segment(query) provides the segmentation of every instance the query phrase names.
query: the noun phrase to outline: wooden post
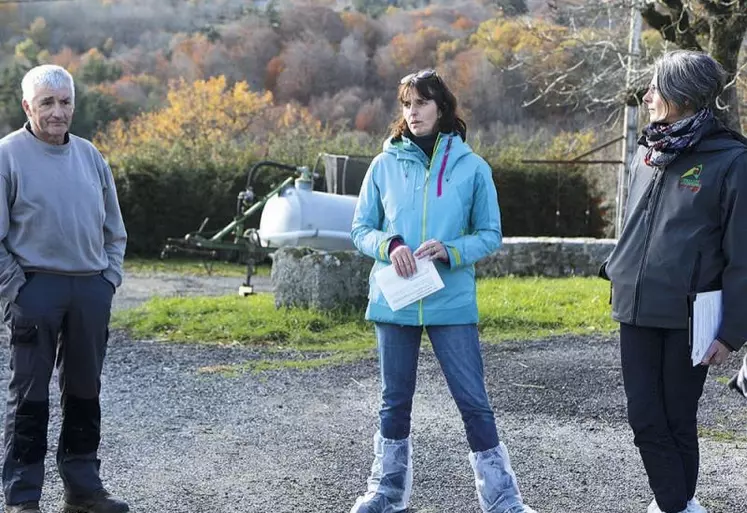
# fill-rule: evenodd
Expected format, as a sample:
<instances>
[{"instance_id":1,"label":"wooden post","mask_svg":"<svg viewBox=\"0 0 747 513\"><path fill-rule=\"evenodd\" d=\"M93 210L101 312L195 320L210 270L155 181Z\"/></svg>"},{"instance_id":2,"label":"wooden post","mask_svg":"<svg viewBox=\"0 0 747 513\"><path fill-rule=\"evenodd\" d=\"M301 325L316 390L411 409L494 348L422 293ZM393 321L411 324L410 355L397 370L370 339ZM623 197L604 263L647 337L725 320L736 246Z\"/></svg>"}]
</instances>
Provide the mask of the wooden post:
<instances>
[{"instance_id":1,"label":"wooden post","mask_svg":"<svg viewBox=\"0 0 747 513\"><path fill-rule=\"evenodd\" d=\"M619 169L617 185L615 234L616 239L620 236L625 216L625 207L627 202L630 166L636 151L637 142L639 108L636 100L630 99L633 82L634 67L638 66L638 60L642 27L642 18L638 2L634 1L631 10L631 20L629 46L626 77L626 103L624 115L622 163Z\"/></svg>"}]
</instances>

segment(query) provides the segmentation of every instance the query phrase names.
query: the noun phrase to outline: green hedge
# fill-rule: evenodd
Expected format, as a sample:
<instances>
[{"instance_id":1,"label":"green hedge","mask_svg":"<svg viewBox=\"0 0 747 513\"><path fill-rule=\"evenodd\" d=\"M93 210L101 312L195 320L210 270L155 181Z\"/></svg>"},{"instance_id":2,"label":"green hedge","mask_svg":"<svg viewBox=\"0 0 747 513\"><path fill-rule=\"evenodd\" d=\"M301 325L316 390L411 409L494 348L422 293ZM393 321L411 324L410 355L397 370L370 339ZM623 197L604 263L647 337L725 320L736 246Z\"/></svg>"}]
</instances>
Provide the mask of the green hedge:
<instances>
[{"instance_id":1,"label":"green hedge","mask_svg":"<svg viewBox=\"0 0 747 513\"><path fill-rule=\"evenodd\" d=\"M147 255L159 255L167 237L180 237L189 232L196 231L206 216L211 219L206 229L217 230L234 217L236 192L243 183L243 173L212 169L188 169L160 170L151 165L144 164L136 169L131 168L118 169L115 176L122 213L128 233L128 254Z\"/></svg>"},{"instance_id":2,"label":"green hedge","mask_svg":"<svg viewBox=\"0 0 747 513\"><path fill-rule=\"evenodd\" d=\"M113 166L122 210L129 236L128 254L147 255L159 254L167 237L180 237L197 229L205 217L210 217L207 230L218 230L231 221L235 212L237 193L244 188L249 163L234 167L204 164L198 169L179 163L134 160ZM505 236L579 236L598 237L603 236L606 224L601 195L596 186L582 170L556 167L528 168L493 161L494 178L498 187ZM255 192L260 196L285 177L281 173L260 174ZM256 226L259 220L257 215L251 222Z\"/></svg>"},{"instance_id":3,"label":"green hedge","mask_svg":"<svg viewBox=\"0 0 747 513\"><path fill-rule=\"evenodd\" d=\"M499 192L499 201L501 208L504 236L604 237L607 214L601 192L595 182L585 170L567 166L543 167L521 167L492 162L493 176Z\"/></svg>"}]
</instances>

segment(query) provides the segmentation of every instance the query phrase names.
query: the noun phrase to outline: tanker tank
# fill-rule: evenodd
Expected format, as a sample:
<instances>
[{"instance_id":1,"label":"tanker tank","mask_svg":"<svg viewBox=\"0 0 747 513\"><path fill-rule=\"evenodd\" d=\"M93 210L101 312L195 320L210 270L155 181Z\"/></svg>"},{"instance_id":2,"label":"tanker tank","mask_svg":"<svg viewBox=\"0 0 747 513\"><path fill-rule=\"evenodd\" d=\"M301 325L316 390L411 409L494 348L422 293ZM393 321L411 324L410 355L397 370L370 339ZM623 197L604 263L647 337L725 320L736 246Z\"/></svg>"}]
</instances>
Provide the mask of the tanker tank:
<instances>
[{"instance_id":1,"label":"tanker tank","mask_svg":"<svg viewBox=\"0 0 747 513\"><path fill-rule=\"evenodd\" d=\"M263 245L274 248L300 246L329 251L348 250L354 249L350 234L357 197L353 196L326 193L312 190L311 182L299 179L294 186L288 186L266 202L261 215L258 232Z\"/></svg>"}]
</instances>

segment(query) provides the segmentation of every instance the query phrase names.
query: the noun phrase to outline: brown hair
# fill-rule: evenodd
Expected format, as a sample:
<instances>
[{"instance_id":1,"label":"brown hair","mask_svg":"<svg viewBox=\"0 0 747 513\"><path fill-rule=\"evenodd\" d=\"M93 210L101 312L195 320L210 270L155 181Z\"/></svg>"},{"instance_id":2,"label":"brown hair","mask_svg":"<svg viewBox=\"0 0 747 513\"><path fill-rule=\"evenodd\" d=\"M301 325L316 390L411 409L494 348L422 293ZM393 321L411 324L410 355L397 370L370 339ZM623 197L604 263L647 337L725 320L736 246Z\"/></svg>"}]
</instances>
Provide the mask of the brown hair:
<instances>
[{"instance_id":1,"label":"brown hair","mask_svg":"<svg viewBox=\"0 0 747 513\"><path fill-rule=\"evenodd\" d=\"M420 96L427 100L434 100L441 114L437 126L438 131L444 133L456 132L461 136L462 140L466 140L466 133L467 127L465 121L459 116L457 100L444 81L435 71L426 69L409 75L402 79L398 89L398 99L401 105L409 99L413 89ZM399 117L390 127L392 137L398 139L403 136L412 137L404 117Z\"/></svg>"}]
</instances>

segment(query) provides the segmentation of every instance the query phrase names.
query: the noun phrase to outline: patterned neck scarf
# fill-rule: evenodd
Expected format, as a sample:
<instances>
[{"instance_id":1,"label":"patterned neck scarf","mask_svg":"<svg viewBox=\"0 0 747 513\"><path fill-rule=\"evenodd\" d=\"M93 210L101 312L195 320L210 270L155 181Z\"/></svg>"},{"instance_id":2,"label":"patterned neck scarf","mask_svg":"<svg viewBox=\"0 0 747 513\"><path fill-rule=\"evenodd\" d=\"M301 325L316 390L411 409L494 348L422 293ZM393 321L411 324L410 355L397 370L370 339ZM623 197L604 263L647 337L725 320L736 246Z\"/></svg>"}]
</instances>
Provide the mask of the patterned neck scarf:
<instances>
[{"instance_id":1,"label":"patterned neck scarf","mask_svg":"<svg viewBox=\"0 0 747 513\"><path fill-rule=\"evenodd\" d=\"M699 111L692 116L682 119L670 124L650 123L643 131L646 146L648 150L644 158L646 165L653 167L663 168L669 164L686 149L697 144L702 136L701 127L714 117L710 109L706 108Z\"/></svg>"}]
</instances>

